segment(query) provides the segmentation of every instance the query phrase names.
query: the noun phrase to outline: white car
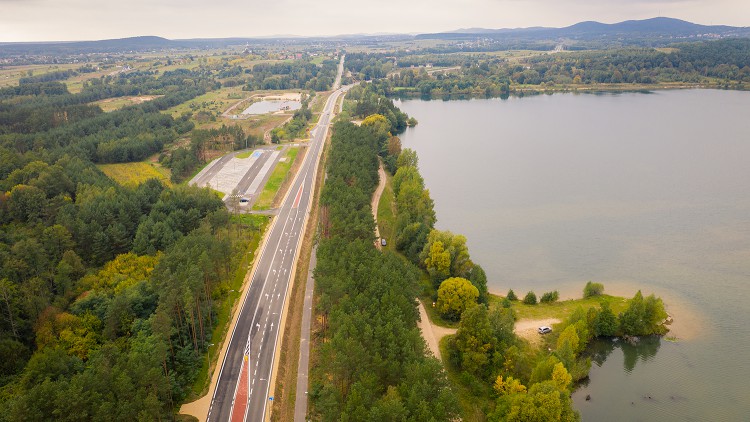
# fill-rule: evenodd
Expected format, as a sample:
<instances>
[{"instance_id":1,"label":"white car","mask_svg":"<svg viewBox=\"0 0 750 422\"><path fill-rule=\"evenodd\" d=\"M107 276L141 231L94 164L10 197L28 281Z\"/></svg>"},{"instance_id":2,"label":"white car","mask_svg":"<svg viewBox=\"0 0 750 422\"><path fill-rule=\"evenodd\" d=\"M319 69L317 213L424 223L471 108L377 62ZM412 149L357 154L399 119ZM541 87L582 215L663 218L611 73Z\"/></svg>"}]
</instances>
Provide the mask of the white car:
<instances>
[{"instance_id":1,"label":"white car","mask_svg":"<svg viewBox=\"0 0 750 422\"><path fill-rule=\"evenodd\" d=\"M552 328L547 326L541 326L543 327L539 327L538 330L539 334L546 334L552 332Z\"/></svg>"}]
</instances>

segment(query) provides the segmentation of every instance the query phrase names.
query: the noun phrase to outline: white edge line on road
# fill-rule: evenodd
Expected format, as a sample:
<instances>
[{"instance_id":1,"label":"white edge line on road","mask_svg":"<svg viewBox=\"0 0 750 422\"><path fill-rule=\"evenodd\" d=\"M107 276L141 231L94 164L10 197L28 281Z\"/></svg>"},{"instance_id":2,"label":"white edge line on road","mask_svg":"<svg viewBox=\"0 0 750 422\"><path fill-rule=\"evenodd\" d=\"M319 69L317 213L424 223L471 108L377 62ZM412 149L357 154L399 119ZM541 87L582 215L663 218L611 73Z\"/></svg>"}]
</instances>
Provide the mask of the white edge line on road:
<instances>
[{"instance_id":1,"label":"white edge line on road","mask_svg":"<svg viewBox=\"0 0 750 422\"><path fill-rule=\"evenodd\" d=\"M330 126L330 119L335 103L341 94L339 89L332 94L324 108L324 111L330 107L331 109L323 113L328 115L318 152L314 161L314 170L316 176L320 161L319 158L321 156L328 134ZM302 235L299 238L296 250L293 257L293 267L296 267L296 263L299 257L299 253L302 243L302 238L306 230L307 224L309 219L310 209L314 195L315 181L315 176L311 181L311 188L308 196L307 207L305 214L307 218L304 218L301 231ZM274 344L274 348L272 356L272 365L270 369L269 380L266 391L266 397L271 385L276 380L271 380L275 364L275 357L277 349L278 338L280 330L277 327L276 338ZM286 283L282 312L285 310L288 293L289 282ZM264 406L262 421L266 421L266 415L267 405ZM293 274L290 271L289 278L290 280ZM321 115L321 119L319 123L323 121L323 115ZM312 157L312 153L305 158ZM299 215L299 208L297 208L297 215ZM305 164L310 165L308 160ZM281 316L280 321L284 318Z\"/></svg>"}]
</instances>

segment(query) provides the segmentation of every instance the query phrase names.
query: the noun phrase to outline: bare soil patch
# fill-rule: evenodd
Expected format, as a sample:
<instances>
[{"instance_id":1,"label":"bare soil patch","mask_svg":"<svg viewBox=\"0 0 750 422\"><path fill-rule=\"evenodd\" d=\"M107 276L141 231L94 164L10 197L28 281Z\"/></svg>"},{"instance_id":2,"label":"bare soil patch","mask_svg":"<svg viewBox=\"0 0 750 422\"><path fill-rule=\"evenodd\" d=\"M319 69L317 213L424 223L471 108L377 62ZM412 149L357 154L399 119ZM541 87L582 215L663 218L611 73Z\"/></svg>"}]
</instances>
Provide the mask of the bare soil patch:
<instances>
[{"instance_id":1,"label":"bare soil patch","mask_svg":"<svg viewBox=\"0 0 750 422\"><path fill-rule=\"evenodd\" d=\"M562 322L558 319L554 318L549 318L545 319L523 319L515 322L514 331L517 335L529 341L533 345L537 346L541 345L542 339L542 335L537 332L538 328L542 326L550 326Z\"/></svg>"}]
</instances>

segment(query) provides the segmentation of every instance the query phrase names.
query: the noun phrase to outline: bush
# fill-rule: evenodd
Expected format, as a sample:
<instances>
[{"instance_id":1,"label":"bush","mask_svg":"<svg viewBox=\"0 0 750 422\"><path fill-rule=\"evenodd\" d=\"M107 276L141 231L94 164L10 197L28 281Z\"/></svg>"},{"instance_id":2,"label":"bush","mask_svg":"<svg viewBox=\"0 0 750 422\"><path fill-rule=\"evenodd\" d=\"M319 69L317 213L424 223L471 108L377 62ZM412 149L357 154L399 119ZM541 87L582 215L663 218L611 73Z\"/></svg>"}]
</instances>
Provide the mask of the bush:
<instances>
[{"instance_id":1,"label":"bush","mask_svg":"<svg viewBox=\"0 0 750 422\"><path fill-rule=\"evenodd\" d=\"M506 297L501 300L501 306L504 308L511 308L512 304L511 300L510 300Z\"/></svg>"},{"instance_id":2,"label":"bush","mask_svg":"<svg viewBox=\"0 0 750 422\"><path fill-rule=\"evenodd\" d=\"M506 297L508 300L512 301L516 301L520 300L518 298L512 289L510 289L507 294Z\"/></svg>"},{"instance_id":3,"label":"bush","mask_svg":"<svg viewBox=\"0 0 750 422\"><path fill-rule=\"evenodd\" d=\"M599 296L603 294L604 290L604 287L602 283L593 283L589 281L584 288L583 299L595 296Z\"/></svg>"},{"instance_id":4,"label":"bush","mask_svg":"<svg viewBox=\"0 0 750 422\"><path fill-rule=\"evenodd\" d=\"M533 291L529 291L526 295L523 300L523 303L529 305L536 305L537 303L537 298L534 292Z\"/></svg>"},{"instance_id":5,"label":"bush","mask_svg":"<svg viewBox=\"0 0 750 422\"><path fill-rule=\"evenodd\" d=\"M547 292L543 294L540 300L541 303L551 303L556 302L559 298L559 294L557 290L551 292Z\"/></svg>"}]
</instances>

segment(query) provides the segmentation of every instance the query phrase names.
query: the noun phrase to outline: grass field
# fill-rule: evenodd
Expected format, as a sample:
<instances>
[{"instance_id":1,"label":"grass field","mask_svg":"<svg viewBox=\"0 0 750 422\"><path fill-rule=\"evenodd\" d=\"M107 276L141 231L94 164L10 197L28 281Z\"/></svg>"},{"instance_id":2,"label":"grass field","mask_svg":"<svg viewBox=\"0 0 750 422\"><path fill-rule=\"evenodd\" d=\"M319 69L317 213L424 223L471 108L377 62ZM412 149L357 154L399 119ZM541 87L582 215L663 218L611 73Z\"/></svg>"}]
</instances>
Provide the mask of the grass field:
<instances>
[{"instance_id":1,"label":"grass field","mask_svg":"<svg viewBox=\"0 0 750 422\"><path fill-rule=\"evenodd\" d=\"M135 162L131 163L105 164L97 166L103 173L121 185L128 186L135 186L151 178L156 178L166 185L171 186L169 170L157 164L148 162Z\"/></svg>"},{"instance_id":2,"label":"grass field","mask_svg":"<svg viewBox=\"0 0 750 422\"><path fill-rule=\"evenodd\" d=\"M275 198L278 193L280 188L286 179L291 176L289 171L292 167L295 161L299 151L299 147L290 147L284 156L288 159L285 162L279 161L273 171L263 190L259 196L258 200L255 204L254 208L258 210L267 210L272 206Z\"/></svg>"},{"instance_id":3,"label":"grass field","mask_svg":"<svg viewBox=\"0 0 750 422\"><path fill-rule=\"evenodd\" d=\"M79 68L81 64L56 64L54 65L34 65L12 66L0 68L0 87L17 86L21 78L28 77L30 71L34 77L57 71L61 71Z\"/></svg>"},{"instance_id":4,"label":"grass field","mask_svg":"<svg viewBox=\"0 0 750 422\"><path fill-rule=\"evenodd\" d=\"M393 207L394 205L394 195L391 182L392 177L386 170L386 183L378 204L377 215L378 226L381 237L386 239L387 245L382 249L387 250L395 250L395 216Z\"/></svg>"},{"instance_id":5,"label":"grass field","mask_svg":"<svg viewBox=\"0 0 750 422\"><path fill-rule=\"evenodd\" d=\"M184 113L194 113L200 111L204 111L217 117L234 104L242 99L250 96L249 92L243 91L241 86L234 87L222 88L217 90L208 92L191 100L168 109L163 112L170 114L174 117L178 117ZM243 110L236 110L239 112Z\"/></svg>"},{"instance_id":6,"label":"grass field","mask_svg":"<svg viewBox=\"0 0 750 422\"><path fill-rule=\"evenodd\" d=\"M616 315L625 310L630 300L624 298L606 295L602 295L585 299L578 299L562 301L552 303L532 305L527 305L520 302L514 302L512 306L517 315L518 319L545 319L554 318L563 320L573 313L574 310L580 306L587 310L592 307L599 307L601 302L608 302L612 311ZM491 295L490 302L491 306L500 306L501 299L499 296ZM516 293L521 299L525 293Z\"/></svg>"},{"instance_id":7,"label":"grass field","mask_svg":"<svg viewBox=\"0 0 750 422\"><path fill-rule=\"evenodd\" d=\"M592 297L585 299L575 299L549 303L540 303L536 305L524 305L520 300L512 302L512 308L516 315L517 320L526 319L538 320L545 319L555 319L564 320L572 314L579 306L587 310L592 307L600 308L601 302L608 302L612 311L616 315L625 310L629 303L629 299L604 294L600 296ZM425 304L425 309L432 323L438 326L449 328L457 328L460 323L443 319L434 307L429 306L432 299L430 294L425 294L421 296ZM489 308L501 306L503 297L490 293ZM429 285L429 278L423 273L422 285ZM521 300L526 293L516 292Z\"/></svg>"}]
</instances>

